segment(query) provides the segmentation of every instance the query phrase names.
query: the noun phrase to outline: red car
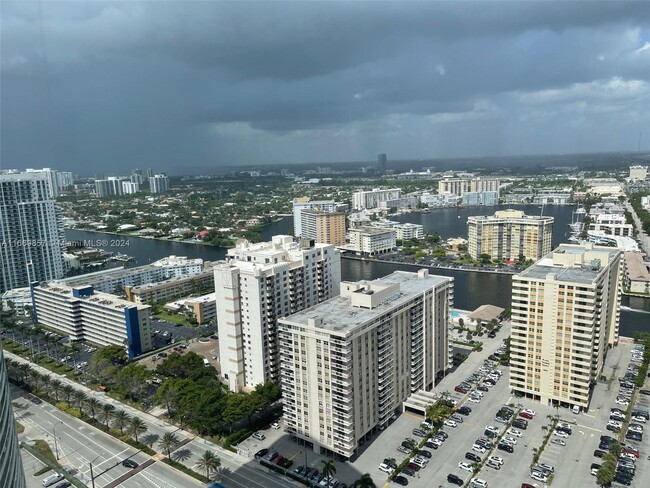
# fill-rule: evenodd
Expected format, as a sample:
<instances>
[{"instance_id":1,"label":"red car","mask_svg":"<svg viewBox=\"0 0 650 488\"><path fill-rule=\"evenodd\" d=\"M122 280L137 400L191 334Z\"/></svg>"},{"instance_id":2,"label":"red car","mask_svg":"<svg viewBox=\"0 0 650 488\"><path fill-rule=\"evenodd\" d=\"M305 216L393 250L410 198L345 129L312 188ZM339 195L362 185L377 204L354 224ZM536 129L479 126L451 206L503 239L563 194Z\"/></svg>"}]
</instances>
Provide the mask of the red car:
<instances>
[{"instance_id":1,"label":"red car","mask_svg":"<svg viewBox=\"0 0 650 488\"><path fill-rule=\"evenodd\" d=\"M454 391L456 392L463 393L463 394L467 393L467 391L466 389L459 385L455 387Z\"/></svg>"},{"instance_id":2,"label":"red car","mask_svg":"<svg viewBox=\"0 0 650 488\"><path fill-rule=\"evenodd\" d=\"M521 486L521 488L535 488L534 485L533 485L526 483L522 483Z\"/></svg>"},{"instance_id":3,"label":"red car","mask_svg":"<svg viewBox=\"0 0 650 488\"><path fill-rule=\"evenodd\" d=\"M639 452L635 450L629 449L623 449L622 453L632 454L635 458L639 458Z\"/></svg>"},{"instance_id":4,"label":"red car","mask_svg":"<svg viewBox=\"0 0 650 488\"><path fill-rule=\"evenodd\" d=\"M519 416L529 420L532 420L533 418L534 417L530 414L526 412L521 412L519 415Z\"/></svg>"},{"instance_id":5,"label":"red car","mask_svg":"<svg viewBox=\"0 0 650 488\"><path fill-rule=\"evenodd\" d=\"M283 456L279 455L271 462L276 465L277 465L284 459Z\"/></svg>"},{"instance_id":6,"label":"red car","mask_svg":"<svg viewBox=\"0 0 650 488\"><path fill-rule=\"evenodd\" d=\"M408 463L406 467L411 470L417 472L422 468L420 466L414 463Z\"/></svg>"}]
</instances>

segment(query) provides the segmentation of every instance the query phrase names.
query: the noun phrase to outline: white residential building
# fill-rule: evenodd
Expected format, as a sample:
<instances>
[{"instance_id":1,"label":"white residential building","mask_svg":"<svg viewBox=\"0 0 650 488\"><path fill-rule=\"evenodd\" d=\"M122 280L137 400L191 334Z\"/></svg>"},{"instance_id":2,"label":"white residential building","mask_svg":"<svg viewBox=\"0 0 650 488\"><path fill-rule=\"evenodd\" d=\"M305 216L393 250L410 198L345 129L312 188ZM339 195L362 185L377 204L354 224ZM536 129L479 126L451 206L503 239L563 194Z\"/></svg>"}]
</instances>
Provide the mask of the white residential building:
<instances>
[{"instance_id":1,"label":"white residential building","mask_svg":"<svg viewBox=\"0 0 650 488\"><path fill-rule=\"evenodd\" d=\"M169 178L164 174L157 174L152 177L148 179L150 187L150 191L153 193L164 193L169 191L170 187L169 182Z\"/></svg>"},{"instance_id":2,"label":"white residential building","mask_svg":"<svg viewBox=\"0 0 650 488\"><path fill-rule=\"evenodd\" d=\"M464 192L462 196L462 201L464 205L471 206L477 206L481 205L486 206L493 206L498 205L499 201L499 192L493 191L485 191L481 192Z\"/></svg>"},{"instance_id":3,"label":"white residential building","mask_svg":"<svg viewBox=\"0 0 650 488\"><path fill-rule=\"evenodd\" d=\"M103 179L95 180L95 190L97 197L102 198L113 196L119 196L123 194L122 180L117 177L108 177L107 179Z\"/></svg>"},{"instance_id":4,"label":"white residential building","mask_svg":"<svg viewBox=\"0 0 650 488\"><path fill-rule=\"evenodd\" d=\"M312 247L306 245L304 240L299 243L294 242L292 236L274 236L271 242L251 244L244 240L240 241L235 248L228 251L228 261L215 265L214 270L220 356L222 373L232 391L250 389L269 380L279 381L279 353L277 339L277 321L279 317L288 316L339 294L341 272L340 267L340 254L333 245L317 243Z\"/></svg>"},{"instance_id":5,"label":"white residential building","mask_svg":"<svg viewBox=\"0 0 650 488\"><path fill-rule=\"evenodd\" d=\"M44 175L47 182L48 190L51 198L54 199L60 195L58 174L57 171L50 168L34 169L25 169L25 173L39 173Z\"/></svg>"},{"instance_id":6,"label":"white residential building","mask_svg":"<svg viewBox=\"0 0 650 488\"><path fill-rule=\"evenodd\" d=\"M138 192L140 188L140 187L139 183L137 183L129 181L122 181L122 184L123 194L127 195L128 194L134 194Z\"/></svg>"},{"instance_id":7,"label":"white residential building","mask_svg":"<svg viewBox=\"0 0 650 488\"><path fill-rule=\"evenodd\" d=\"M462 197L465 192L480 192L489 191L498 193L500 188L500 183L497 178L475 177L473 178L444 178L438 182L438 194L451 193L457 196Z\"/></svg>"},{"instance_id":8,"label":"white residential building","mask_svg":"<svg viewBox=\"0 0 650 488\"><path fill-rule=\"evenodd\" d=\"M420 202L425 205L429 207L448 207L457 205L459 199L457 195L450 193L432 194L424 193L420 198Z\"/></svg>"},{"instance_id":9,"label":"white residential building","mask_svg":"<svg viewBox=\"0 0 650 488\"><path fill-rule=\"evenodd\" d=\"M629 178L632 180L643 180L647 179L648 171L648 166L634 165L629 167Z\"/></svg>"},{"instance_id":10,"label":"white residential building","mask_svg":"<svg viewBox=\"0 0 650 488\"><path fill-rule=\"evenodd\" d=\"M628 237L632 237L634 229L633 224L628 224L625 216L620 214L610 214L600 213L595 216L595 221L589 224L589 230L594 231L602 231L607 235Z\"/></svg>"},{"instance_id":11,"label":"white residential building","mask_svg":"<svg viewBox=\"0 0 650 488\"><path fill-rule=\"evenodd\" d=\"M302 236L302 210L319 210L329 212L336 212L337 206L333 200L310 201L308 197L303 197L294 199L293 204L293 216L294 234L297 238Z\"/></svg>"},{"instance_id":12,"label":"white residential building","mask_svg":"<svg viewBox=\"0 0 650 488\"><path fill-rule=\"evenodd\" d=\"M588 243L583 245L562 245L521 273L513 277L512 295L510 388L516 393L553 405L588 407L591 389L601 374L607 350L618 344L622 265L622 251L611 247L598 247Z\"/></svg>"},{"instance_id":13,"label":"white residential building","mask_svg":"<svg viewBox=\"0 0 650 488\"><path fill-rule=\"evenodd\" d=\"M360 191L353 193L353 209L357 210L364 209L370 209L379 207L381 202L398 199L401 197L401 189L397 188L392 189L375 189L367 191Z\"/></svg>"},{"instance_id":14,"label":"white residential building","mask_svg":"<svg viewBox=\"0 0 650 488\"><path fill-rule=\"evenodd\" d=\"M289 433L314 444L314 451L335 453L348 459L354 456L366 436L385 426L412 393L433 388L436 378L442 376L448 365L448 337L449 309L453 301L453 278L429 275L426 269L416 273L397 271L383 278L367 282L341 282L341 296L279 320L279 346L285 422Z\"/></svg>"},{"instance_id":15,"label":"white residential building","mask_svg":"<svg viewBox=\"0 0 650 488\"><path fill-rule=\"evenodd\" d=\"M394 208L399 209L416 208L419 202L419 198L416 196L403 196L399 198L384 200L379 203L379 208L385 209L389 209Z\"/></svg>"},{"instance_id":16,"label":"white residential building","mask_svg":"<svg viewBox=\"0 0 650 488\"><path fill-rule=\"evenodd\" d=\"M52 328L68 336L73 341L86 340L99 345L126 345L129 358L133 358L152 349L152 336L149 306L136 304L107 293L95 292L92 286L76 288L57 281L48 283L35 283L31 285L34 308L33 313L35 321L44 326Z\"/></svg>"},{"instance_id":17,"label":"white residential building","mask_svg":"<svg viewBox=\"0 0 650 488\"><path fill-rule=\"evenodd\" d=\"M404 223L400 223L396 221L386 220L380 220L373 223L372 227L384 229L393 229L396 233L396 239L402 240L417 239L422 239L424 236L424 226L420 224Z\"/></svg>"},{"instance_id":18,"label":"white residential building","mask_svg":"<svg viewBox=\"0 0 650 488\"><path fill-rule=\"evenodd\" d=\"M49 280L61 278L65 273L63 254L64 242L63 226L52 196L47 175L41 172L0 174L0 294L7 290L29 286L30 282L37 280Z\"/></svg>"},{"instance_id":19,"label":"white residential building","mask_svg":"<svg viewBox=\"0 0 650 488\"><path fill-rule=\"evenodd\" d=\"M349 248L358 254L373 256L386 253L395 249L397 232L393 229L386 229L374 227L362 227L349 230L350 242Z\"/></svg>"},{"instance_id":20,"label":"white residential building","mask_svg":"<svg viewBox=\"0 0 650 488\"><path fill-rule=\"evenodd\" d=\"M74 178L72 172L57 172L57 180L59 192L64 189L71 189L74 185Z\"/></svg>"}]
</instances>

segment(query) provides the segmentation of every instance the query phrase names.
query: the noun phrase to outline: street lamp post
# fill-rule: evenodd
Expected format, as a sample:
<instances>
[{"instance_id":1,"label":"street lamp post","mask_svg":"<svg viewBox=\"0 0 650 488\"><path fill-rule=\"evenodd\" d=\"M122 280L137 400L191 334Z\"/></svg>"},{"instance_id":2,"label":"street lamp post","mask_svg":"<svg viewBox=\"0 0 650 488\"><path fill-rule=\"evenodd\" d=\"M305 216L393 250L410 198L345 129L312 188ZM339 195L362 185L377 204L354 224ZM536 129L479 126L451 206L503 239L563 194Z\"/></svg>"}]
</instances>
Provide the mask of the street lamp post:
<instances>
[{"instance_id":1,"label":"street lamp post","mask_svg":"<svg viewBox=\"0 0 650 488\"><path fill-rule=\"evenodd\" d=\"M55 448L56 460L59 460L59 456L58 445L56 435L56 428L59 424L63 424L64 422L60 420L59 422L55 423L52 430L54 441Z\"/></svg>"}]
</instances>

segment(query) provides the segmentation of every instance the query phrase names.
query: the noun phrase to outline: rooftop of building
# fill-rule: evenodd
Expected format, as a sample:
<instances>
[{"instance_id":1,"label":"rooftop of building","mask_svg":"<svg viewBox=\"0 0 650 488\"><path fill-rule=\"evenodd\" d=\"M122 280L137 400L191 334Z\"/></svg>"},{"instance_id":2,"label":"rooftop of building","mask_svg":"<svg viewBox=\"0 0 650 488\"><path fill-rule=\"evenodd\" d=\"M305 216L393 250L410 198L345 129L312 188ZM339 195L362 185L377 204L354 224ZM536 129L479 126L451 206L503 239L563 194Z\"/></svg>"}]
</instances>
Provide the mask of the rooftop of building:
<instances>
[{"instance_id":1,"label":"rooftop of building","mask_svg":"<svg viewBox=\"0 0 650 488\"><path fill-rule=\"evenodd\" d=\"M149 306L135 303L118 297L114 295L92 290L91 294L83 294L88 290L92 289L92 287L84 287L70 286L61 282L54 281L47 283L40 283L34 289L40 288L67 298L83 300L95 303L99 305L121 311L126 308L130 308L135 307L139 310L149 309ZM75 297L73 296L73 290L80 290L83 296Z\"/></svg>"},{"instance_id":2,"label":"rooftop of building","mask_svg":"<svg viewBox=\"0 0 650 488\"><path fill-rule=\"evenodd\" d=\"M636 252L628 252L630 251L624 253L628 276L629 279L633 281L639 281L650 282L650 277L649 266L645 264L640 253Z\"/></svg>"},{"instance_id":3,"label":"rooftop of building","mask_svg":"<svg viewBox=\"0 0 650 488\"><path fill-rule=\"evenodd\" d=\"M210 268L193 275L182 276L178 277L174 277L164 280L151 283L147 283L131 287L131 291L137 294L137 293L160 287L172 286L181 282L189 281L194 280L205 277L205 276L212 275L214 269Z\"/></svg>"},{"instance_id":4,"label":"rooftop of building","mask_svg":"<svg viewBox=\"0 0 650 488\"><path fill-rule=\"evenodd\" d=\"M489 215L469 216L467 220L484 221L509 220L523 220L532 222L537 221L553 222L555 217L547 216L527 215L521 210L508 209L495 212L494 215Z\"/></svg>"},{"instance_id":5,"label":"rooftop of building","mask_svg":"<svg viewBox=\"0 0 650 488\"><path fill-rule=\"evenodd\" d=\"M406 303L426 290L448 282L453 283L453 278L428 274L428 270L421 270L417 272L396 271L389 275L375 280L354 282L341 282L341 295L304 310L296 313L280 321L312 327L344 335L352 333L355 329L368 323L380 316ZM375 293L383 299L371 309L353 305L358 295L371 296Z\"/></svg>"},{"instance_id":6,"label":"rooftop of building","mask_svg":"<svg viewBox=\"0 0 650 488\"><path fill-rule=\"evenodd\" d=\"M369 235L380 235L385 234L390 232L394 232L394 229L390 228L380 227L372 227L364 226L366 227L361 227L354 229L350 229L350 232L357 232Z\"/></svg>"},{"instance_id":7,"label":"rooftop of building","mask_svg":"<svg viewBox=\"0 0 650 488\"><path fill-rule=\"evenodd\" d=\"M520 273L517 277L533 279L546 279L552 274L555 281L585 284L593 284L612 261L620 255L621 251L617 248L600 246L596 246L587 242L582 244L563 244L528 268Z\"/></svg>"}]
</instances>

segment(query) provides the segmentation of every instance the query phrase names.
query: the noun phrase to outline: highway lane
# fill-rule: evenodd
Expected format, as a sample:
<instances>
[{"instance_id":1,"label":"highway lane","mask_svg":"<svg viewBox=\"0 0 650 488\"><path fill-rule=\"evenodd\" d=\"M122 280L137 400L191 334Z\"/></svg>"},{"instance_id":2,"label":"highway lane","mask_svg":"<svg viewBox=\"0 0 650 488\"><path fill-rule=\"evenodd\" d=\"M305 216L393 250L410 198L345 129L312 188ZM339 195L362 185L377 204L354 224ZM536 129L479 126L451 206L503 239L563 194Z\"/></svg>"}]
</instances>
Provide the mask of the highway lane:
<instances>
[{"instance_id":1,"label":"highway lane","mask_svg":"<svg viewBox=\"0 0 650 488\"><path fill-rule=\"evenodd\" d=\"M31 438L42 438L49 442L51 449L55 452L53 433L55 428L57 445L62 464L67 464L79 470L78 479L90 485L90 466L91 462L97 488L105 486L131 470L121 465L121 461L128 458L140 464L149 459L149 456L76 418L61 411L46 402L36 405L24 397L25 392L12 385L11 388L14 408L17 419L26 427L25 434ZM156 462L132 478L153 479L140 485L130 479L119 486L158 486L164 488L203 486L200 482L160 462Z\"/></svg>"}]
</instances>

